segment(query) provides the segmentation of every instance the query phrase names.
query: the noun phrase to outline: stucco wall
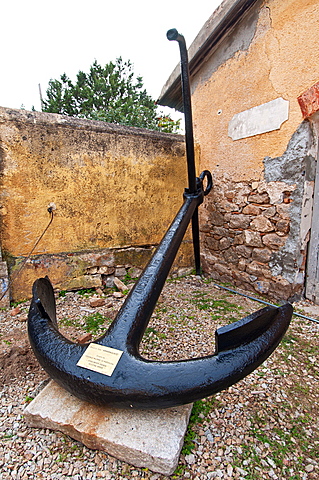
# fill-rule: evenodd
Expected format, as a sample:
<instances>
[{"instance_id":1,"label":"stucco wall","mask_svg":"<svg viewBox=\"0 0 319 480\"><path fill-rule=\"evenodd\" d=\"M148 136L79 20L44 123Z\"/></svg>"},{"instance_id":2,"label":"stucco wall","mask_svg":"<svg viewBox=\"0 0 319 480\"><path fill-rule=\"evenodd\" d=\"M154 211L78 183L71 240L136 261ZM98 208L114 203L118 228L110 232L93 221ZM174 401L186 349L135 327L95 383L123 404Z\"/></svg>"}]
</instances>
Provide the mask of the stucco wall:
<instances>
[{"instance_id":1,"label":"stucco wall","mask_svg":"<svg viewBox=\"0 0 319 480\"><path fill-rule=\"evenodd\" d=\"M206 209L202 209L202 220L207 270L217 278L242 284L273 296L287 299L296 293L303 293L307 237L309 233L317 141L309 123L304 123L297 97L319 80L319 51L316 47L317 30L319 18L319 4L317 0L270 0L259 2L224 39L211 54L193 80L193 113L196 138L201 147L201 169L211 169L216 186L220 186L216 195L207 200ZM228 126L234 115L278 98L289 101L288 119L277 129L237 140L233 140L228 134ZM228 222L237 215L246 215L237 225L237 234ZM217 215L225 231L217 233L212 218ZM274 202L270 191L273 187L272 181L276 183L277 194ZM252 235L258 235L258 245L249 244ZM235 244L248 247L240 253ZM272 243L268 242L268 234L272 234ZM263 250L267 256L256 255ZM237 194L241 197L241 202L235 200ZM277 175L270 175L275 168ZM284 221L288 222L284 229Z\"/></svg>"},{"instance_id":2,"label":"stucco wall","mask_svg":"<svg viewBox=\"0 0 319 480\"><path fill-rule=\"evenodd\" d=\"M316 40L319 15L319 5L317 0L272 0L261 3L261 7L256 6L258 19L250 13L247 19L243 19L236 32L237 36L243 30L245 34L251 36L252 27L254 34L249 46L242 42L231 41L237 46L233 50L231 58L226 58L229 35L211 55L202 69L192 81L196 86L192 100L196 136L201 146L202 165L208 166L215 172L226 172L240 180L259 180L263 174L263 160L266 156L279 158L285 151L290 139L302 121L301 111L296 98L319 80L319 51L316 47ZM289 119L278 130L257 136L234 141L228 135L228 125L234 114L278 98L279 96L289 101ZM221 57L215 71L215 56ZM208 79L206 72L213 71Z\"/></svg>"},{"instance_id":3,"label":"stucco wall","mask_svg":"<svg viewBox=\"0 0 319 480\"><path fill-rule=\"evenodd\" d=\"M181 205L183 190L186 185L186 166L184 140L183 136L167 134L50 114L0 108L0 141L2 252L9 264L11 273L16 271L24 257L28 254L49 221L48 205L53 202L56 206L53 223L22 271L13 281L12 294L15 299L30 296L32 282L37 277L48 274L55 285L71 288L101 284L101 275L95 274L111 272L119 265L144 265L154 245L158 243ZM139 252L129 261L131 248ZM189 264L185 252L182 256L182 264Z\"/></svg>"}]
</instances>

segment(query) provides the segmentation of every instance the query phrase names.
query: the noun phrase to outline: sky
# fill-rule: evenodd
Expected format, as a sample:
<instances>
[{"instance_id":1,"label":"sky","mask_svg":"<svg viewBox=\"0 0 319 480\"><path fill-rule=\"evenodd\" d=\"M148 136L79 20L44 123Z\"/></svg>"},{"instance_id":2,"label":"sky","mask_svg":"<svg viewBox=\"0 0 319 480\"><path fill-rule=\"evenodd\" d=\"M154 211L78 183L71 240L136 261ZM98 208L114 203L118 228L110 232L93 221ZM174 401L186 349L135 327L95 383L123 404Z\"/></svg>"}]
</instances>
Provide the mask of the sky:
<instances>
[{"instance_id":1,"label":"sky","mask_svg":"<svg viewBox=\"0 0 319 480\"><path fill-rule=\"evenodd\" d=\"M79 70L87 72L94 60L103 65L120 57L133 63L135 75L143 77L145 90L155 99L159 97L162 87L179 61L179 50L177 42L171 42L166 39L166 31L174 27L186 38L187 47L191 44L205 22L220 4L222 0L198 0L194 2L187 0L160 0L156 2L149 0L91 0L86 2L78 0L56 0L52 1L34 0L11 0L2 3L0 37L1 52L0 59L0 106L12 108L20 108L41 110L40 104L39 83L44 97L50 79L59 79L61 74L65 73L74 81Z\"/></svg>"}]
</instances>

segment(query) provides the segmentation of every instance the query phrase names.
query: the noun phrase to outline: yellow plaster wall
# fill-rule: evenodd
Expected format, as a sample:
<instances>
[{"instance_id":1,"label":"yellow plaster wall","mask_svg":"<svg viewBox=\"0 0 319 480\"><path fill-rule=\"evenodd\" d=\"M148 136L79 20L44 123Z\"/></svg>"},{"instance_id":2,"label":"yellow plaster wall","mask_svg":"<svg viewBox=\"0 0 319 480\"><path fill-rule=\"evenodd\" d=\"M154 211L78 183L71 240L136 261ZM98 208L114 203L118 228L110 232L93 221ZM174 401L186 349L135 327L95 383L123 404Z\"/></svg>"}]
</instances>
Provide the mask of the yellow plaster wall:
<instances>
[{"instance_id":1,"label":"yellow plaster wall","mask_svg":"<svg viewBox=\"0 0 319 480\"><path fill-rule=\"evenodd\" d=\"M181 205L183 190L186 185L186 167L184 138L180 136L123 127L47 114L8 110L1 108L0 113L0 125L2 180L1 194L2 232L2 249L13 256L27 255L49 221L48 206L53 201L57 207L51 229L36 249L33 254L68 252L132 245L153 244L159 242Z\"/></svg>"},{"instance_id":2,"label":"yellow plaster wall","mask_svg":"<svg viewBox=\"0 0 319 480\"><path fill-rule=\"evenodd\" d=\"M319 80L319 55L318 42L319 2L315 0L267 0L261 6L255 35L247 51L239 51L216 70L208 81L198 83L192 98L195 135L201 146L201 168L210 168L213 174L228 174L235 180L242 181L258 180L262 178L263 168L263 160L266 156L277 157L283 154L291 137L303 119L297 100L298 96ZM228 124L235 114L278 98L279 96L290 102L289 117L279 130L234 141L228 135Z\"/></svg>"},{"instance_id":3,"label":"yellow plaster wall","mask_svg":"<svg viewBox=\"0 0 319 480\"><path fill-rule=\"evenodd\" d=\"M120 126L52 114L0 108L0 196L1 250L9 264L11 277L10 297L14 300L30 297L32 284L40 276L48 275L56 288L71 289L102 286L102 278L105 271L114 272L117 265L136 266L142 268L152 249L147 247L159 243L168 227L182 205L184 189L187 185L187 169L184 137L141 129ZM192 256L188 235L175 263L176 268L192 265ZM20 273L20 267L51 219L47 209L52 202L56 205L52 224ZM139 247L145 254L138 255Z\"/></svg>"}]
</instances>

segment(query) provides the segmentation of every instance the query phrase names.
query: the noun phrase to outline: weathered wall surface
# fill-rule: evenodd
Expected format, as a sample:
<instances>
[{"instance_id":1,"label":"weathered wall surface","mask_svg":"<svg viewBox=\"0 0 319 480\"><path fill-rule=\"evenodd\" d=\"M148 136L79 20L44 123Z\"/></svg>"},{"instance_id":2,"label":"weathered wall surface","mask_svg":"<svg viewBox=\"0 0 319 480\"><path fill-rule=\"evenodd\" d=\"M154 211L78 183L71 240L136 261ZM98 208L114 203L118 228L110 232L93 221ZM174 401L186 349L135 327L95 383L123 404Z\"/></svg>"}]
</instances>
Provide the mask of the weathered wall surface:
<instances>
[{"instance_id":1,"label":"weathered wall surface","mask_svg":"<svg viewBox=\"0 0 319 480\"><path fill-rule=\"evenodd\" d=\"M267 0L258 2L235 29L227 35L194 78L193 100L195 133L201 147L201 168L211 169L218 191L207 200L206 210L202 210L203 237L205 244L206 268L216 279L222 279L278 297L286 299L303 290L307 241L309 234L317 141L308 122L304 123L297 97L319 80L319 51L315 46L319 16L319 4L317 0ZM287 120L271 131L234 140L228 135L229 125L236 114L277 99L282 99L289 102Z\"/></svg>"},{"instance_id":2,"label":"weathered wall surface","mask_svg":"<svg viewBox=\"0 0 319 480\"><path fill-rule=\"evenodd\" d=\"M49 221L48 205L53 202L56 206L53 223L21 273L13 281L12 292L14 298L30 297L32 281L38 277L48 273L54 284L68 288L96 286L103 280L102 275L114 273L116 265L129 265L143 266L154 244L158 243L181 205L183 189L186 185L186 166L184 140L183 136L167 134L50 114L0 108L0 140L2 251L9 264L11 272L15 271L29 252ZM129 262L130 247L145 250L143 254L134 256L135 261ZM181 262L185 265L188 254L183 253ZM122 251L121 255L114 254L115 250Z\"/></svg>"}]
</instances>

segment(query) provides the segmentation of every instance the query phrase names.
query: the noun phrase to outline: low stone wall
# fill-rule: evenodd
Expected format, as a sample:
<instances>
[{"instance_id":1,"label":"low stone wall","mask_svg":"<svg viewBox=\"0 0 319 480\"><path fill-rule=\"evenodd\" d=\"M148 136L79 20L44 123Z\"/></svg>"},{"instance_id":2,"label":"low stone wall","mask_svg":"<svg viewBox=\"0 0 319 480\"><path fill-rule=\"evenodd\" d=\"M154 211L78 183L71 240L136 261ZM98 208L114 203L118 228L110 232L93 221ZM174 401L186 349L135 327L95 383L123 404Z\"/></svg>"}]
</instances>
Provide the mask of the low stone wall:
<instances>
[{"instance_id":1,"label":"low stone wall","mask_svg":"<svg viewBox=\"0 0 319 480\"><path fill-rule=\"evenodd\" d=\"M33 280L48 274L55 286L64 289L96 286L105 281L105 275L113 274L116 268L142 267L154 246L158 244L183 202L183 192L187 182L187 169L184 137L147 130L121 126L52 114L0 108L0 206L2 235L1 242L3 256L8 264L11 278L11 295L14 300L30 297ZM50 217L47 209L49 205L54 205L54 216L52 224L21 271L19 269L48 223ZM190 250L186 240L177 262L178 266L191 266Z\"/></svg>"},{"instance_id":2,"label":"low stone wall","mask_svg":"<svg viewBox=\"0 0 319 480\"><path fill-rule=\"evenodd\" d=\"M8 260L12 279L18 273L18 278L11 283L11 294L13 298L18 299L29 298L33 281L37 278L48 275L54 287L58 291L66 290L67 291L88 288L96 288L113 287L114 276L121 279L136 279L140 274L150 259L156 247L151 245L142 247L131 247L67 253L34 255L25 263L24 267L20 270L22 263L26 261L24 257L17 257ZM192 270L193 257L192 244L191 240L186 239L182 244L171 271L172 276L177 276L188 273Z\"/></svg>"}]
</instances>

